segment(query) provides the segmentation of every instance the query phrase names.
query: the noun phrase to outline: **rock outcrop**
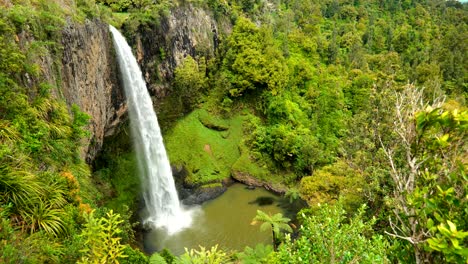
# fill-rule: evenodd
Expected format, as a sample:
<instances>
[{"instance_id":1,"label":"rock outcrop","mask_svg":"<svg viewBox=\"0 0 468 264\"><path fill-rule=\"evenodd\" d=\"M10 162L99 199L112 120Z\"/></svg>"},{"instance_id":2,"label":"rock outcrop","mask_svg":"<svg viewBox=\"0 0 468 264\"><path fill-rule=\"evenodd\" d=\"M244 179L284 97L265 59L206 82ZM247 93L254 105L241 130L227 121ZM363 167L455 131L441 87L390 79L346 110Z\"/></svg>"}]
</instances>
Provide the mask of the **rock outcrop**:
<instances>
[{"instance_id":1,"label":"rock outcrop","mask_svg":"<svg viewBox=\"0 0 468 264\"><path fill-rule=\"evenodd\" d=\"M233 169L232 174L233 179L249 186L259 187L263 187L267 190L274 192L278 194L284 194L288 191L287 187L282 184L269 182L264 180L258 179L246 172L236 171L238 170L234 170Z\"/></svg>"},{"instance_id":2,"label":"rock outcrop","mask_svg":"<svg viewBox=\"0 0 468 264\"><path fill-rule=\"evenodd\" d=\"M126 115L126 107L125 98L118 77L118 69L108 25L98 20L93 20L80 24L69 22L62 33L63 54L61 76L61 92L68 105L77 104L82 111L91 116L88 128L91 134L83 143L83 155L88 163L94 158L102 146L104 137L113 133L121 121Z\"/></svg>"},{"instance_id":3,"label":"rock outcrop","mask_svg":"<svg viewBox=\"0 0 468 264\"><path fill-rule=\"evenodd\" d=\"M215 20L211 12L187 3L177 7L171 11L169 15L161 19L159 24L150 28L142 29L136 37L135 44L137 51L137 55L141 68L149 89L152 95L161 98L167 95L170 90L169 86L174 77L175 68L182 63L183 59L189 55L193 57L199 56L203 56L207 58L213 57L218 46L219 33L229 31L231 26L228 22L223 23Z\"/></svg>"},{"instance_id":4,"label":"rock outcrop","mask_svg":"<svg viewBox=\"0 0 468 264\"><path fill-rule=\"evenodd\" d=\"M208 183L204 185L195 184L191 184L187 183L186 178L188 174L187 169L183 166L172 166L172 171L179 197L183 204L188 205L201 204L205 202L216 198L224 193L230 185L234 182L229 178L221 182Z\"/></svg>"}]
</instances>

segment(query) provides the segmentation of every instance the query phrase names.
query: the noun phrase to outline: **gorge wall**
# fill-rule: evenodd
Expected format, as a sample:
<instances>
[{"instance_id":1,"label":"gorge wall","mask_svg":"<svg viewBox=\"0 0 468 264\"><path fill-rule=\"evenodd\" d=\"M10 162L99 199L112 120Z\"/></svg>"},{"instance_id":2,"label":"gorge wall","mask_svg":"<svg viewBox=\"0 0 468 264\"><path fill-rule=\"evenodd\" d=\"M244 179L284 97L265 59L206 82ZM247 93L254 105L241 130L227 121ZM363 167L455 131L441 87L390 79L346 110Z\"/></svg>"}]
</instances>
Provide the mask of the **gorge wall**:
<instances>
[{"instance_id":1,"label":"gorge wall","mask_svg":"<svg viewBox=\"0 0 468 264\"><path fill-rule=\"evenodd\" d=\"M126 105L123 90L120 86L117 64L108 25L98 20L87 21L83 24L69 23L63 31L62 42L64 48L62 60L62 93L66 100L68 105L77 104L80 109L91 117L88 127L91 134L89 138L85 140L83 152L88 163L94 158L101 148L105 137L113 134L126 113Z\"/></svg>"},{"instance_id":2,"label":"gorge wall","mask_svg":"<svg viewBox=\"0 0 468 264\"><path fill-rule=\"evenodd\" d=\"M89 164L101 149L105 137L114 134L119 125L126 117L126 108L125 97L120 86L119 75L113 47L109 32L108 25L98 20L87 21L83 24L68 22L62 33L63 52L61 76L61 92L69 105L76 104L80 109L91 117L88 127L91 134L89 138L85 140L82 154ZM219 31L225 32L231 29L229 22L219 24L210 12L190 4L184 4L176 7L156 25L148 27L141 27L133 39L129 39L141 68L146 82L156 108L171 91L171 85L176 67L181 64L184 58L189 55L193 57L200 56L213 57L218 46Z\"/></svg>"},{"instance_id":3,"label":"gorge wall","mask_svg":"<svg viewBox=\"0 0 468 264\"><path fill-rule=\"evenodd\" d=\"M190 56L194 57L201 56L208 58L213 57L218 47L218 41L221 34L230 30L231 25L228 21L216 20L211 12L200 7L193 6L191 3L178 6L171 10L169 14L161 19L158 24L148 27L142 27L136 35L133 45L136 49L136 55L151 94L157 98L162 98L166 96L170 93L171 89L170 85L174 77L174 72L177 66L180 65L185 57Z\"/></svg>"}]
</instances>

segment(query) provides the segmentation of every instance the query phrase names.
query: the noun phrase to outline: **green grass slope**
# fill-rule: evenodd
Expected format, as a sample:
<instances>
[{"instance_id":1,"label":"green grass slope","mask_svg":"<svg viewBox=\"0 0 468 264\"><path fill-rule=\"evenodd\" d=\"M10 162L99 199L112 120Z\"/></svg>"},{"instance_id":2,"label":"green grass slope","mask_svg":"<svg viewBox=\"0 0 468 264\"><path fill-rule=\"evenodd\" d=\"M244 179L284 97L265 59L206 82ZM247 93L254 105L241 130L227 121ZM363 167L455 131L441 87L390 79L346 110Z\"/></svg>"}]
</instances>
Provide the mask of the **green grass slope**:
<instances>
[{"instance_id":1,"label":"green grass slope","mask_svg":"<svg viewBox=\"0 0 468 264\"><path fill-rule=\"evenodd\" d=\"M240 157L239 145L242 138L242 125L244 117L240 115L236 115L228 119L223 119L212 115L202 108L194 111L182 119L170 130L164 135L165 145L172 165L184 166L189 173L186 182L193 184L202 185L210 183L221 182L222 180L230 177L231 167Z\"/></svg>"}]
</instances>

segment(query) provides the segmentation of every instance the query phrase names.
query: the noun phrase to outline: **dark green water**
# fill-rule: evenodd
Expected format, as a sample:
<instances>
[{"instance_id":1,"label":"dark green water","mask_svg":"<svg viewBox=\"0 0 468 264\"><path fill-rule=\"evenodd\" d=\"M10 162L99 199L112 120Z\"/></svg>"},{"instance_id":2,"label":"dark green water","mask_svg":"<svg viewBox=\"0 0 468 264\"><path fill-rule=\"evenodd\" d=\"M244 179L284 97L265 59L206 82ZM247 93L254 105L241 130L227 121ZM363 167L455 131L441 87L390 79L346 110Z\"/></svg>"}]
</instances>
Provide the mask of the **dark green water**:
<instances>
[{"instance_id":1,"label":"dark green water","mask_svg":"<svg viewBox=\"0 0 468 264\"><path fill-rule=\"evenodd\" d=\"M285 213L279 206L279 197L261 188L257 188L254 190L248 190L245 185L239 184L233 184L224 194L217 198L202 205L195 214L193 223L191 227L171 236L167 236L162 230L156 230L146 234L144 239L145 245L145 250L150 253L161 250L164 248L170 249L172 253L178 255L184 253L184 248L192 248L199 249L198 245L201 245L208 249L217 244L218 248L227 249L242 250L247 246L253 247L259 243L270 244L272 239L271 232L266 231L264 232L260 231L259 225L251 225L252 220L255 216L258 209L268 213L274 214L279 212ZM260 201L273 203L266 205L259 205Z\"/></svg>"}]
</instances>

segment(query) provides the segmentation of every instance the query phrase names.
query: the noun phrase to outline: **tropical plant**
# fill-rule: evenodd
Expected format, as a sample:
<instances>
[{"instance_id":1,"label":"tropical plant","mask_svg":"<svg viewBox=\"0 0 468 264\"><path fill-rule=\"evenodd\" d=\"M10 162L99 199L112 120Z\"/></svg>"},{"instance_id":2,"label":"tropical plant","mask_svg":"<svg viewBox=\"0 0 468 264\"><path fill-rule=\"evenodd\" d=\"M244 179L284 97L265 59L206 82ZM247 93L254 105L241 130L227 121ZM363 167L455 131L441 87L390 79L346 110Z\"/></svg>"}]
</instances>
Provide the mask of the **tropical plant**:
<instances>
[{"instance_id":1,"label":"tropical plant","mask_svg":"<svg viewBox=\"0 0 468 264\"><path fill-rule=\"evenodd\" d=\"M54 208L50 203L41 200L37 200L36 203L25 206L20 212L20 213L31 233L42 229L47 233L56 236L66 235L67 231L63 220L65 213L62 209L58 208Z\"/></svg>"},{"instance_id":2,"label":"tropical plant","mask_svg":"<svg viewBox=\"0 0 468 264\"><path fill-rule=\"evenodd\" d=\"M90 213L84 215L86 221L84 230L80 236L85 239L82 251L85 255L80 259L79 263L118 263L119 258L125 258L124 251L125 246L121 244L119 234L122 232L119 226L122 222L119 214L114 214L112 210L106 213L106 217L102 217L98 219L94 217L94 210Z\"/></svg>"},{"instance_id":3,"label":"tropical plant","mask_svg":"<svg viewBox=\"0 0 468 264\"><path fill-rule=\"evenodd\" d=\"M0 169L0 198L2 203L5 204L11 203L16 210L18 210L24 206L31 204L31 201L37 201L39 197L43 195L45 191L36 176L28 171L20 170L12 170L11 168L1 164Z\"/></svg>"},{"instance_id":4,"label":"tropical plant","mask_svg":"<svg viewBox=\"0 0 468 264\"><path fill-rule=\"evenodd\" d=\"M200 245L200 250L192 249L191 250L185 249L185 253L176 259L175 262L177 264L218 264L231 263L230 258L226 252L219 250L217 244L208 250L201 246Z\"/></svg>"},{"instance_id":5,"label":"tropical plant","mask_svg":"<svg viewBox=\"0 0 468 264\"><path fill-rule=\"evenodd\" d=\"M276 252L279 240L282 231L292 232L293 230L289 225L290 219L285 217L280 213L274 214L273 216L266 213L260 210L257 210L257 215L253 218L252 225L256 224L261 221L262 223L259 230L264 231L271 230L272 234L272 240L274 249Z\"/></svg>"},{"instance_id":6,"label":"tropical plant","mask_svg":"<svg viewBox=\"0 0 468 264\"><path fill-rule=\"evenodd\" d=\"M296 200L300 198L300 191L295 187L289 189L288 190L285 194L285 197L288 198L289 203L291 204L295 202Z\"/></svg>"},{"instance_id":7,"label":"tropical plant","mask_svg":"<svg viewBox=\"0 0 468 264\"><path fill-rule=\"evenodd\" d=\"M246 247L243 252L241 252L237 255L242 264L247 264L268 263L269 259L269 255L273 252L273 249L271 245L257 244L254 248Z\"/></svg>"}]
</instances>

